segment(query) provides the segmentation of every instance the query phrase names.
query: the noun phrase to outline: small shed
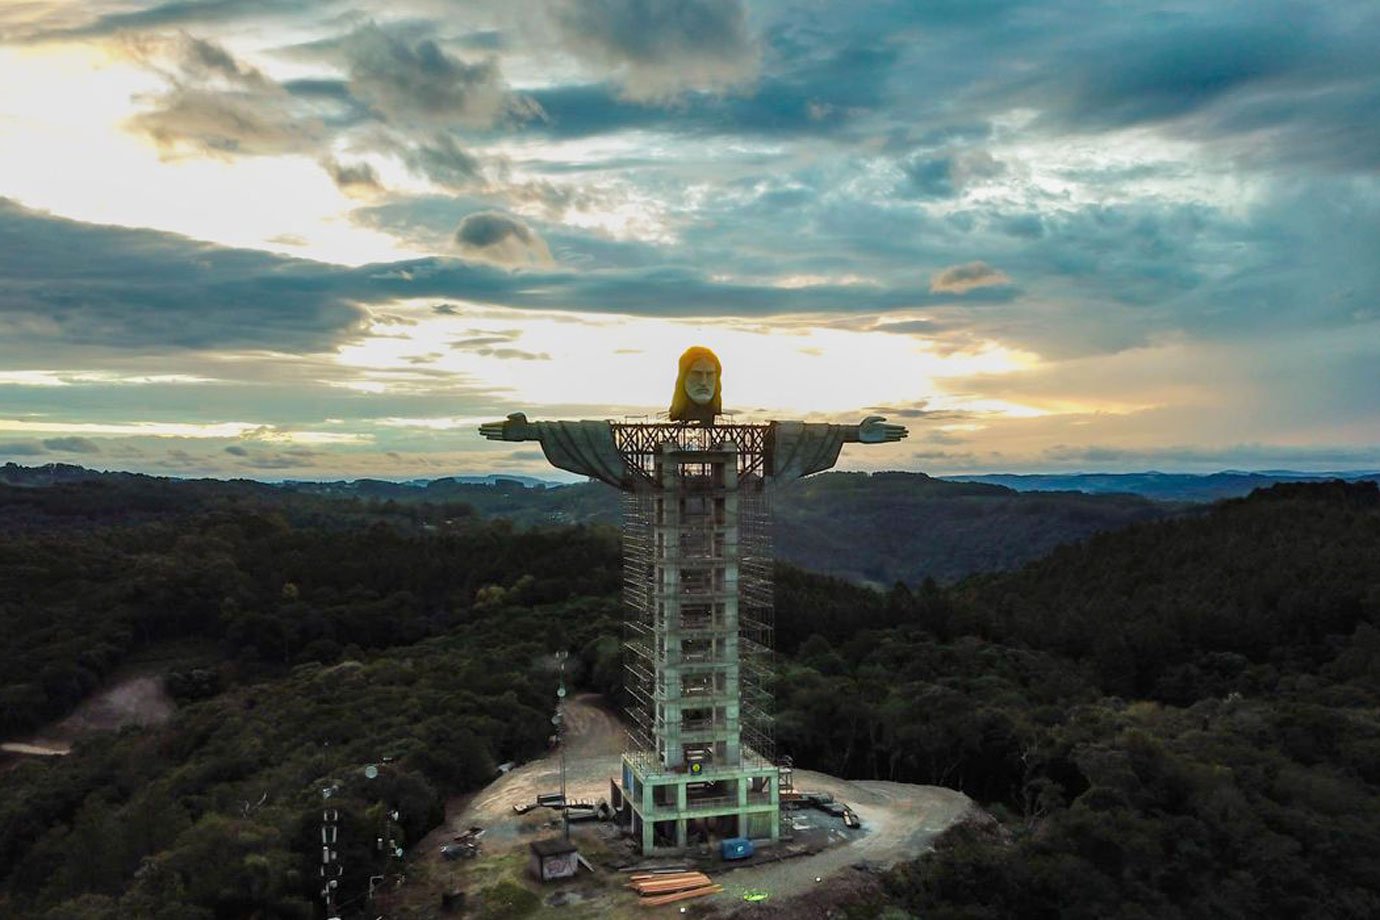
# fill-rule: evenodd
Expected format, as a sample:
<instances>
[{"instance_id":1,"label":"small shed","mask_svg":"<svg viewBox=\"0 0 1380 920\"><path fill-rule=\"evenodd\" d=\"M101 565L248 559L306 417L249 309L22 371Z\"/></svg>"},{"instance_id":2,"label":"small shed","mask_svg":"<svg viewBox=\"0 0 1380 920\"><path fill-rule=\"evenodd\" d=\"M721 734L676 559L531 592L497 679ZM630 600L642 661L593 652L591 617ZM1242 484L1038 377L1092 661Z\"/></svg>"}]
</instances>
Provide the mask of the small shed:
<instances>
[{"instance_id":1,"label":"small shed","mask_svg":"<svg viewBox=\"0 0 1380 920\"><path fill-rule=\"evenodd\" d=\"M531 858L529 867L534 877L544 882L556 879L572 877L578 872L578 851L576 845L566 839L558 838L534 841L530 844Z\"/></svg>"}]
</instances>

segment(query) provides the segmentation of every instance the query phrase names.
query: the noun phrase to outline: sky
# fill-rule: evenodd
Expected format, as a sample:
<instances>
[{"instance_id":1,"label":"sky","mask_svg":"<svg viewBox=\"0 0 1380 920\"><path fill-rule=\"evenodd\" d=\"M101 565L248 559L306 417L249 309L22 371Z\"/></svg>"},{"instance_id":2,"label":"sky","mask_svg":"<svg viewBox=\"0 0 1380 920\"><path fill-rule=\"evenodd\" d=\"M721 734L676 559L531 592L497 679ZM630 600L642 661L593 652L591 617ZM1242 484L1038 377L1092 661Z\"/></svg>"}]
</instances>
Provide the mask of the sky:
<instances>
[{"instance_id":1,"label":"sky","mask_svg":"<svg viewBox=\"0 0 1380 920\"><path fill-rule=\"evenodd\" d=\"M477 425L522 410L534 419L654 419L668 407L679 353L704 344L722 357L724 405L736 420L856 421L876 413L911 429L904 443L846 449L841 468L981 472L1380 468L1380 7L1371 0L1209 2L697 0L9 0L0 4L0 463L69 463L166 475L271 479L420 478L507 472L559 479L535 445L484 442Z\"/></svg>"}]
</instances>

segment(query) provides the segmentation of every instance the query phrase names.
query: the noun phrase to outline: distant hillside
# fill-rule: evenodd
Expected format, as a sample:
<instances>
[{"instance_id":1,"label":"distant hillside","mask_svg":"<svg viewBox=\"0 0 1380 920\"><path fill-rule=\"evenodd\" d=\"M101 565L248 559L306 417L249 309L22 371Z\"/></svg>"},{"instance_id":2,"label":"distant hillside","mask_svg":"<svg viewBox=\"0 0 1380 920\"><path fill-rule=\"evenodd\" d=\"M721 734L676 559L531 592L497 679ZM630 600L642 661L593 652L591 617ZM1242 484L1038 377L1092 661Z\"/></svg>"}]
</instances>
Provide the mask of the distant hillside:
<instances>
[{"instance_id":1,"label":"distant hillside","mask_svg":"<svg viewBox=\"0 0 1380 920\"><path fill-rule=\"evenodd\" d=\"M1266 678L1248 665L1271 671L1280 666L1279 654L1295 656L1294 665L1331 659L1360 620L1380 621L1380 490L1375 482L1285 483L1212 506L1206 514L1127 529L1061 548L1018 572L978 578L963 591L982 612L985 633L1093 663L1106 691L1183 703L1206 693L1223 693Z\"/></svg>"},{"instance_id":2,"label":"distant hillside","mask_svg":"<svg viewBox=\"0 0 1380 920\"><path fill-rule=\"evenodd\" d=\"M928 577L948 582L973 573L1015 568L1066 542L1178 512L1181 508L1131 495L1089 495L1081 493L1020 493L1002 486L944 481L919 473L825 473L778 488L773 494L777 558L812 570L871 585L918 584ZM443 529L469 517L506 518L521 528L619 522L620 494L597 483L550 487L501 478L490 484L447 478L420 484L377 481L267 484L249 481L176 480L121 473L103 474L61 464L29 469L8 465L0 469L0 531L39 531L109 523L137 523L180 512L221 508L249 501L275 506L297 523L337 527L341 513L363 520L387 519L400 526Z\"/></svg>"},{"instance_id":3,"label":"distant hillside","mask_svg":"<svg viewBox=\"0 0 1380 920\"><path fill-rule=\"evenodd\" d=\"M1079 491L1091 494L1130 493L1157 500L1203 502L1244 496L1259 488L1267 488L1281 482L1321 482L1336 479L1347 481L1380 480L1380 471L1364 471L1307 473L1284 470L1254 472L1226 471L1210 474L1174 474L1151 471L1140 473L1017 474L1000 473L941 477L946 480L1000 485L1019 491Z\"/></svg>"},{"instance_id":4,"label":"distant hillside","mask_svg":"<svg viewBox=\"0 0 1380 920\"><path fill-rule=\"evenodd\" d=\"M1081 493L1020 493L1002 486L941 481L920 473L826 473L782 487L773 497L778 557L805 568L861 582L888 586L898 581L914 585L929 577L948 582L976 572L1010 569L1037 558L1059 545L1138 522L1159 519L1178 512L1181 508L1130 495L1088 495Z\"/></svg>"}]
</instances>

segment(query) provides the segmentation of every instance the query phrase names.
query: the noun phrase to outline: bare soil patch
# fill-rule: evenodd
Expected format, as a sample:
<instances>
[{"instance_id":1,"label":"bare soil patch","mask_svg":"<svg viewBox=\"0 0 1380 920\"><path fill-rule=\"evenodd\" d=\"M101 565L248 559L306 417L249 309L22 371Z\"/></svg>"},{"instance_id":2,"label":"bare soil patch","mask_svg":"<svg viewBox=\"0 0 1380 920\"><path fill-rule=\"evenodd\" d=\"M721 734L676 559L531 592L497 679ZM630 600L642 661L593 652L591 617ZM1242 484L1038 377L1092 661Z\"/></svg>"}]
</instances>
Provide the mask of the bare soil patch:
<instances>
[{"instance_id":1,"label":"bare soil patch","mask_svg":"<svg viewBox=\"0 0 1380 920\"><path fill-rule=\"evenodd\" d=\"M32 737L0 744L0 749L8 753L41 756L55 756L68 754L76 740L93 732L113 731L130 724L146 726L167 722L175 710L175 704L165 692L160 678L149 676L134 676L119 681L89 697L69 716L42 729Z\"/></svg>"}]
</instances>

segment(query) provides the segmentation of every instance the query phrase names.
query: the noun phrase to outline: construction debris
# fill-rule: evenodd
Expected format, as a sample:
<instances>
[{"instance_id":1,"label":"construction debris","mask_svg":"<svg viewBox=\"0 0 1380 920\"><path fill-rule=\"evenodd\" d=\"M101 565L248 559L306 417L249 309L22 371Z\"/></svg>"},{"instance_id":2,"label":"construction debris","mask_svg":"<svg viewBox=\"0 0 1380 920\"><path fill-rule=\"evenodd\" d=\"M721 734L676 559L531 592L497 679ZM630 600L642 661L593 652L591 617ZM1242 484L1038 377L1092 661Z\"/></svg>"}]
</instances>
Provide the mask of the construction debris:
<instances>
[{"instance_id":1,"label":"construction debris","mask_svg":"<svg viewBox=\"0 0 1380 920\"><path fill-rule=\"evenodd\" d=\"M633 875L626 886L636 891L640 897L639 903L645 906L656 906L717 893L723 890L722 886L714 883L708 876L700 871L671 872L656 872Z\"/></svg>"}]
</instances>

